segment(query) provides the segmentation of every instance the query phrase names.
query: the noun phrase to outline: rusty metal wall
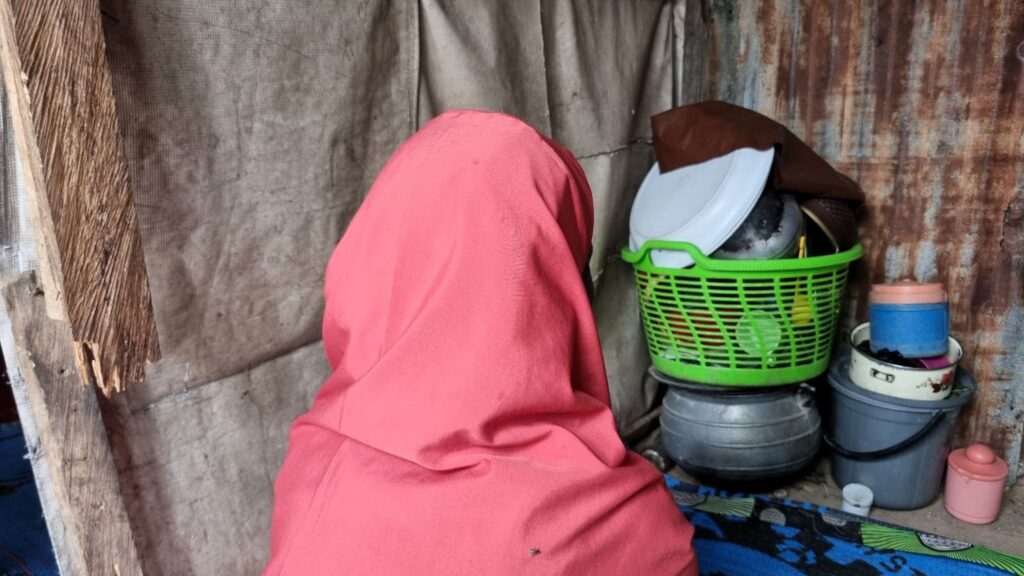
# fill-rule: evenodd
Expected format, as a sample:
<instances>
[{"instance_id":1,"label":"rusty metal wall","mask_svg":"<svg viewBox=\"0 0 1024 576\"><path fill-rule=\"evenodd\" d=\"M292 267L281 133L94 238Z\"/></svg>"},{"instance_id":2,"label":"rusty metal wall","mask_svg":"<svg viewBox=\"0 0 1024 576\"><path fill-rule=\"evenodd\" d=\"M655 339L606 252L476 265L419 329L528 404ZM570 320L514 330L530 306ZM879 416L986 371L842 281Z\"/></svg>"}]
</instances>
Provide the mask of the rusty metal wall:
<instances>
[{"instance_id":1,"label":"rusty metal wall","mask_svg":"<svg viewBox=\"0 0 1024 576\"><path fill-rule=\"evenodd\" d=\"M870 283L909 278L946 283L951 299L952 332L965 345L965 366L977 376L982 389L963 417L959 441L991 442L1019 471L1024 425L1024 199L1024 3L1020 0L833 1L797 0L750 2L743 0L679 0L675 27L690 36L679 50L677 95L683 102L711 98L741 104L780 120L861 185L869 197L860 225L867 254L855 272L849 321L866 318L866 288Z\"/></svg>"}]
</instances>

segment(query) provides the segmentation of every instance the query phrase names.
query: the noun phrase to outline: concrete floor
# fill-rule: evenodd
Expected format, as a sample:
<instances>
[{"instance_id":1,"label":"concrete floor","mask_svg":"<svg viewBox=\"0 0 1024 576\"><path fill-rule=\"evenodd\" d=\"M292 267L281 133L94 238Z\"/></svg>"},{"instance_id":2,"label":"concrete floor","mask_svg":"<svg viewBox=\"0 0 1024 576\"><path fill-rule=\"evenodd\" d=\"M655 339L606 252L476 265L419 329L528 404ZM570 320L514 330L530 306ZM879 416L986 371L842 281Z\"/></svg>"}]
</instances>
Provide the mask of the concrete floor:
<instances>
[{"instance_id":1,"label":"concrete floor","mask_svg":"<svg viewBox=\"0 0 1024 576\"><path fill-rule=\"evenodd\" d=\"M911 511L895 511L872 508L871 517L887 522L961 540L1018 556L1024 557L1024 487L1020 483L1005 494L1001 516L992 524L980 526L964 523L950 516L943 507L941 496L927 508ZM822 458L817 467L801 478L766 495L808 502L836 508L841 508L841 490L832 482L827 458ZM692 483L701 483L676 467L669 473Z\"/></svg>"}]
</instances>

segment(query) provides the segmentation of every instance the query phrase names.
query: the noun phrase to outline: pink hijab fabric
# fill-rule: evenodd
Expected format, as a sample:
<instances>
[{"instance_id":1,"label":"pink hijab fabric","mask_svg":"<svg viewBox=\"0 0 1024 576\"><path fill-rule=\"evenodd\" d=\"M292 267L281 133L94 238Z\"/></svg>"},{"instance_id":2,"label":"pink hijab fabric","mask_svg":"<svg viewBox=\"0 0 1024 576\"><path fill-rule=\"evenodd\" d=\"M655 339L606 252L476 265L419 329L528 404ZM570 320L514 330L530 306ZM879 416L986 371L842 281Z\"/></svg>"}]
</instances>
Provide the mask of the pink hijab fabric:
<instances>
[{"instance_id":1,"label":"pink hijab fabric","mask_svg":"<svg viewBox=\"0 0 1024 576\"><path fill-rule=\"evenodd\" d=\"M287 457L276 483L270 561L264 575L686 575L697 575L691 530L652 465L625 449L615 431L599 339L580 273L587 261L594 220L591 193L581 168L570 153L512 116L461 110L437 117L404 143L385 166L331 258L325 280L324 346L333 371L308 412L293 423Z\"/></svg>"}]
</instances>

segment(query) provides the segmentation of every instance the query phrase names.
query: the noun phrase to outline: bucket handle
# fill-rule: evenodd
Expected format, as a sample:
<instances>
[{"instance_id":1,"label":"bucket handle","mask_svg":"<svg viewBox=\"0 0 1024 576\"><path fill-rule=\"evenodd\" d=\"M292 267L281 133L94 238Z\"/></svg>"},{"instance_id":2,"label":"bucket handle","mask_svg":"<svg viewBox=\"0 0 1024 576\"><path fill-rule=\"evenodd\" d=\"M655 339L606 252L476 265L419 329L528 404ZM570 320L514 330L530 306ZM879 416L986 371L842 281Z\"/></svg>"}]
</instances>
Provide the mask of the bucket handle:
<instances>
[{"instance_id":1,"label":"bucket handle","mask_svg":"<svg viewBox=\"0 0 1024 576\"><path fill-rule=\"evenodd\" d=\"M836 453L849 459L862 461L880 459L900 452L914 445L929 434L942 422L946 415L945 411L940 410L935 412L929 421L919 431L900 442L887 448L873 451L864 452L848 450L838 445L832 437L827 433L823 435L824 442Z\"/></svg>"}]
</instances>

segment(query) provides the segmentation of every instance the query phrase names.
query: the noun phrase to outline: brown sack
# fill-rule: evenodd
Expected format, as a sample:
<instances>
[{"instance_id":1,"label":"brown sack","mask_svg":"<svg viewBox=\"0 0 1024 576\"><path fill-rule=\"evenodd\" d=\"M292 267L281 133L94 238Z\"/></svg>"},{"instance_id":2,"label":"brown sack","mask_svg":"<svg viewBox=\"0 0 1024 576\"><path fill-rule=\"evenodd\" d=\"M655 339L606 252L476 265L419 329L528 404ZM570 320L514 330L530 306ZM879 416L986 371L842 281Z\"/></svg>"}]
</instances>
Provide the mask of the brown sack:
<instances>
[{"instance_id":1,"label":"brown sack","mask_svg":"<svg viewBox=\"0 0 1024 576\"><path fill-rule=\"evenodd\" d=\"M772 173L772 187L812 197L839 199L861 203L864 199L863 191L854 181L837 171L790 131L779 123L757 112L721 101L706 101L669 110L651 117L655 151L660 170L664 172L692 164L700 163L746 146L762 150L773 146L776 150Z\"/></svg>"}]
</instances>

